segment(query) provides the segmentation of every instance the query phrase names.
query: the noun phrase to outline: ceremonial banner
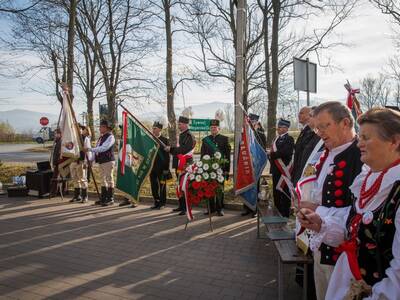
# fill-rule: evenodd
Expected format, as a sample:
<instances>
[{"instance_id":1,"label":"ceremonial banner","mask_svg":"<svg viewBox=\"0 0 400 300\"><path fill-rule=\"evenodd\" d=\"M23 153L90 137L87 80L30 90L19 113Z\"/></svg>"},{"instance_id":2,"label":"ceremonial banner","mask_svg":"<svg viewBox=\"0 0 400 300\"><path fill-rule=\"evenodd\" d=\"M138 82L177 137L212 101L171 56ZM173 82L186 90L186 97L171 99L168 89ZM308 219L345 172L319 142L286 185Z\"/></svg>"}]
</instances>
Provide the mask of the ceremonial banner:
<instances>
[{"instance_id":1,"label":"ceremonial banner","mask_svg":"<svg viewBox=\"0 0 400 300\"><path fill-rule=\"evenodd\" d=\"M72 114L72 110L70 102L69 103L67 92L63 91L63 101L62 112L60 122L60 127L62 136L61 139L61 153L62 161L59 165L59 172L62 177L66 177L69 172L69 164L80 157L80 153L79 140L80 136L76 129L76 128Z\"/></svg>"},{"instance_id":2,"label":"ceremonial banner","mask_svg":"<svg viewBox=\"0 0 400 300\"><path fill-rule=\"evenodd\" d=\"M346 102L348 107L351 111L352 114L355 121L355 129L357 133L359 130L357 122L356 123L357 119L362 113L358 99L357 99L355 94L360 93L360 89L353 89L350 84L348 81L344 86L348 92L347 100Z\"/></svg>"},{"instance_id":3,"label":"ceremonial banner","mask_svg":"<svg viewBox=\"0 0 400 300\"><path fill-rule=\"evenodd\" d=\"M237 179L235 183L235 194L241 197L244 204L252 210L256 210L258 194L257 191L257 184L267 163L267 154L257 141L253 130L251 129L247 119L245 119L243 127L238 158L237 167Z\"/></svg>"},{"instance_id":4,"label":"ceremonial banner","mask_svg":"<svg viewBox=\"0 0 400 300\"><path fill-rule=\"evenodd\" d=\"M120 146L118 158L118 167L116 187L120 190L132 196L135 200L139 200L139 191L145 179L149 174L153 166L153 164L159 148L159 144L154 139L137 121L132 118L124 111L122 116L123 118L123 141Z\"/></svg>"}]
</instances>

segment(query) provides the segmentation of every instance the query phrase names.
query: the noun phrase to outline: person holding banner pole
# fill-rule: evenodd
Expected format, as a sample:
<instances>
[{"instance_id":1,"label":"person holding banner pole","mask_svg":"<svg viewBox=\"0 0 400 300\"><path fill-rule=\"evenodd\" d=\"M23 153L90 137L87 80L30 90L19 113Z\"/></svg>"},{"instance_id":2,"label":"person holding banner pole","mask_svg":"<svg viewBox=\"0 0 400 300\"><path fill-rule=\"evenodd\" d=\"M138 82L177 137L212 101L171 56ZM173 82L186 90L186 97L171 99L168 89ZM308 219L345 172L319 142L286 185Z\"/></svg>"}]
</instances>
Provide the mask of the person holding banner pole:
<instances>
[{"instance_id":1,"label":"person holding banner pole","mask_svg":"<svg viewBox=\"0 0 400 300\"><path fill-rule=\"evenodd\" d=\"M277 127L277 131L278 135L273 142L272 149L268 150L271 164L270 173L272 174L274 203L280 214L284 217L289 217L291 204L291 194L289 190L288 183L285 179L290 180L292 157L294 149L294 139L287 133L290 126L290 121L281 118L278 122Z\"/></svg>"},{"instance_id":2,"label":"person holding banner pole","mask_svg":"<svg viewBox=\"0 0 400 300\"><path fill-rule=\"evenodd\" d=\"M178 128L180 132L178 141L178 145L173 147L169 146L164 147L164 150L171 153L174 157L173 158L173 168L175 168L179 187L180 184L186 169L187 165L193 163L193 151L195 147L196 143L195 138L189 130L189 118L182 116L180 116L178 120ZM179 212L179 215L186 215L186 206L184 194L179 192L178 194L179 202L179 206L172 211ZM180 190L178 187L178 192Z\"/></svg>"},{"instance_id":3,"label":"person holding banner pole","mask_svg":"<svg viewBox=\"0 0 400 300\"><path fill-rule=\"evenodd\" d=\"M101 135L97 142L96 147L89 149L85 150L94 153L96 162L99 163L100 171L100 175L102 179L101 194L101 199L95 202L96 205L108 206L114 204L114 174L115 163L114 150L115 139L112 133L112 125L106 120L101 120L100 125L100 133Z\"/></svg>"}]
</instances>

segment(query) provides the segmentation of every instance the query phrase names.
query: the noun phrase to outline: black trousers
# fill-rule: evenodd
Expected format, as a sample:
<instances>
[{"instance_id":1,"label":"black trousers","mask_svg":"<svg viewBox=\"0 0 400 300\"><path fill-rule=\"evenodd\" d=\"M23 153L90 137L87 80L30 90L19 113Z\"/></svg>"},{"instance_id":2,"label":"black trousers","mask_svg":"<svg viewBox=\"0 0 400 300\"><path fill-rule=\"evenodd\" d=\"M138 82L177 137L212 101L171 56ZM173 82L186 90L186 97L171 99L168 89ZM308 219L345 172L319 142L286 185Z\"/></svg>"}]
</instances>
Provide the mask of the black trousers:
<instances>
[{"instance_id":1,"label":"black trousers","mask_svg":"<svg viewBox=\"0 0 400 300\"><path fill-rule=\"evenodd\" d=\"M275 206L283 217L289 217L290 213L291 200L283 193L280 191L276 189L277 184L282 174L278 173L272 173L273 187L273 192L274 204ZM285 186L284 190L287 195L289 196L290 194L289 190L287 186Z\"/></svg>"},{"instance_id":2,"label":"black trousers","mask_svg":"<svg viewBox=\"0 0 400 300\"><path fill-rule=\"evenodd\" d=\"M179 200L179 206L178 208L183 211L186 211L186 203L184 195L180 196L182 197L179 197L178 202ZM177 171L176 173L177 181L177 185L179 186L181 178L181 176L183 176L186 174L184 173L180 173L180 175Z\"/></svg>"},{"instance_id":3,"label":"black trousers","mask_svg":"<svg viewBox=\"0 0 400 300\"><path fill-rule=\"evenodd\" d=\"M156 204L164 206L166 203L166 184L167 183L163 182L163 177L162 173L151 172L150 174L151 192Z\"/></svg>"}]
</instances>

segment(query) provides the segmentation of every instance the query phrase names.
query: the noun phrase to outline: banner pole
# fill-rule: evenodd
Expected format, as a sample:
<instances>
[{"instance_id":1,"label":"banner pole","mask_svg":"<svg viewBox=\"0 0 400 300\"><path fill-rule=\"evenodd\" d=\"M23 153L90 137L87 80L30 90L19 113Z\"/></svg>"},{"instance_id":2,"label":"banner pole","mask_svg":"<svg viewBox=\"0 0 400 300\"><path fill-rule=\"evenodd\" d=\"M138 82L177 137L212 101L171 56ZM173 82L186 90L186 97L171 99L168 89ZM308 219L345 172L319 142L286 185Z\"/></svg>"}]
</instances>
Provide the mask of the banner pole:
<instances>
[{"instance_id":1,"label":"banner pole","mask_svg":"<svg viewBox=\"0 0 400 300\"><path fill-rule=\"evenodd\" d=\"M79 133L77 120L73 109L71 100L69 96L68 89L68 87L66 84L65 86L67 89L65 90L64 91L64 87L62 84L60 84L67 98L68 105L69 105L74 122L75 127L74 125L75 130L79 137L78 140L80 148L83 149L83 144L82 137ZM98 196L99 201L101 201L101 196L99 192L98 186L96 180L94 176L94 171L93 173L91 162L88 158L87 153L85 153L85 157L86 157L88 163L88 167L92 176L93 181L95 186L96 192Z\"/></svg>"},{"instance_id":2,"label":"banner pole","mask_svg":"<svg viewBox=\"0 0 400 300\"><path fill-rule=\"evenodd\" d=\"M118 105L122 107L138 124L146 131L156 140L156 142L164 148L168 146L165 144L157 137L141 122L124 106L120 103Z\"/></svg>"}]
</instances>

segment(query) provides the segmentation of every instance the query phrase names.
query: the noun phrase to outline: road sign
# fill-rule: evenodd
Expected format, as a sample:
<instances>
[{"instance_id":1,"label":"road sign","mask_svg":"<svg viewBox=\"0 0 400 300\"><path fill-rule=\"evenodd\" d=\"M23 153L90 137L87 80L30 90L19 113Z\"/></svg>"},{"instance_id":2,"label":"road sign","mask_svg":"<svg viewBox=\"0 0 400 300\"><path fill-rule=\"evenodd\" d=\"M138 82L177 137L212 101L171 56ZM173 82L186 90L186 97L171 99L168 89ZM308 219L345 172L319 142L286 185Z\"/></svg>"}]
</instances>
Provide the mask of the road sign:
<instances>
[{"instance_id":1,"label":"road sign","mask_svg":"<svg viewBox=\"0 0 400 300\"><path fill-rule=\"evenodd\" d=\"M193 131L209 131L210 127L210 119L190 119L189 126L190 130Z\"/></svg>"},{"instance_id":2,"label":"road sign","mask_svg":"<svg viewBox=\"0 0 400 300\"><path fill-rule=\"evenodd\" d=\"M49 119L46 117L41 117L40 120L40 124L43 126L45 126L49 124Z\"/></svg>"},{"instance_id":3,"label":"road sign","mask_svg":"<svg viewBox=\"0 0 400 300\"><path fill-rule=\"evenodd\" d=\"M308 61L308 59L305 60L297 58L293 58L294 72L294 89L296 90L314 93L318 92L317 91L317 64ZM308 70L308 76L306 75Z\"/></svg>"}]
</instances>

